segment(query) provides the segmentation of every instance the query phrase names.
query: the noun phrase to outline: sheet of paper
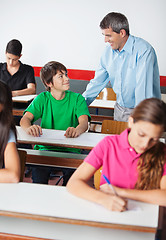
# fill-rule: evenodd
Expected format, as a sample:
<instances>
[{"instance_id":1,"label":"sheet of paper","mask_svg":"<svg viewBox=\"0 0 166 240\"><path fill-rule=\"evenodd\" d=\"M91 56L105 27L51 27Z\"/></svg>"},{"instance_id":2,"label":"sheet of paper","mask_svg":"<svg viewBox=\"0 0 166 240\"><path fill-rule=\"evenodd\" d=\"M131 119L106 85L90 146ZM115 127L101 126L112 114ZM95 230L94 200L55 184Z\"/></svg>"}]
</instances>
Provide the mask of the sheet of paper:
<instances>
[{"instance_id":1,"label":"sheet of paper","mask_svg":"<svg viewBox=\"0 0 166 240\"><path fill-rule=\"evenodd\" d=\"M58 140L62 140L66 139L65 135L64 137L65 131L50 131L43 129L42 128L43 133L40 137L40 138L44 138Z\"/></svg>"}]
</instances>

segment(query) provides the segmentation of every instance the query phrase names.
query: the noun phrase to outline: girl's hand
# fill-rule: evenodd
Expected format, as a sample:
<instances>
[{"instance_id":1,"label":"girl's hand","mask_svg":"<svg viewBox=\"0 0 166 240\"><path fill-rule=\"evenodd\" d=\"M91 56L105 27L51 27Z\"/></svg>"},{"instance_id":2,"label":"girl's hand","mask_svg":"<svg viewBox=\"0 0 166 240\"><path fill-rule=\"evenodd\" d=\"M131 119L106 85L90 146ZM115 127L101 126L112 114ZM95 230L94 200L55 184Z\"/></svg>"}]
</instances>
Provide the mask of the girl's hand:
<instances>
[{"instance_id":1,"label":"girl's hand","mask_svg":"<svg viewBox=\"0 0 166 240\"><path fill-rule=\"evenodd\" d=\"M104 192L108 194L114 194L114 193L111 188L110 188L108 184L104 184L100 186L100 189L103 193ZM114 185L113 187L115 188Z\"/></svg>"},{"instance_id":2,"label":"girl's hand","mask_svg":"<svg viewBox=\"0 0 166 240\"><path fill-rule=\"evenodd\" d=\"M27 134L31 135L35 137L40 137L38 136L42 135L42 128L38 125L33 125L31 126L26 129Z\"/></svg>"},{"instance_id":3,"label":"girl's hand","mask_svg":"<svg viewBox=\"0 0 166 240\"><path fill-rule=\"evenodd\" d=\"M122 198L119 196L114 194L114 193L108 185L109 184L104 184L100 186L100 191L101 191L107 194L107 195L111 195L111 199L109 205L108 203L108 207L104 205L107 208L113 211L123 211L127 210L127 200ZM118 188L114 186L113 186L115 189L118 194L118 191L116 190L120 189Z\"/></svg>"},{"instance_id":4,"label":"girl's hand","mask_svg":"<svg viewBox=\"0 0 166 240\"><path fill-rule=\"evenodd\" d=\"M126 210L127 210L127 201L122 198L118 197L120 196L110 194L106 194L104 198L101 201L101 205L102 205L109 210L113 211L117 211L122 212Z\"/></svg>"}]
</instances>

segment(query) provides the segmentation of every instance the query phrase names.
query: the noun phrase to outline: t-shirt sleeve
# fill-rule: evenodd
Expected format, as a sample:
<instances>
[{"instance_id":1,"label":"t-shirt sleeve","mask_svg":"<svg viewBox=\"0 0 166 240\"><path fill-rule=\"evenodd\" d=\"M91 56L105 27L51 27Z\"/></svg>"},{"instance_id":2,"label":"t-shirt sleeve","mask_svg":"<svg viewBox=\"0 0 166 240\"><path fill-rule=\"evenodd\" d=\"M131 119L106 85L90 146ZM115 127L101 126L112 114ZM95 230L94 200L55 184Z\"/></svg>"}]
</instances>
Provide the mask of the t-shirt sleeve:
<instances>
[{"instance_id":1,"label":"t-shirt sleeve","mask_svg":"<svg viewBox=\"0 0 166 240\"><path fill-rule=\"evenodd\" d=\"M36 83L35 80L34 70L32 66L27 66L27 71L26 82L27 84L32 83L36 84L34 83Z\"/></svg>"},{"instance_id":2,"label":"t-shirt sleeve","mask_svg":"<svg viewBox=\"0 0 166 240\"><path fill-rule=\"evenodd\" d=\"M165 162L163 169L163 176L165 176L166 174L166 164Z\"/></svg>"},{"instance_id":3,"label":"t-shirt sleeve","mask_svg":"<svg viewBox=\"0 0 166 240\"><path fill-rule=\"evenodd\" d=\"M76 110L76 114L78 119L81 115L87 115L90 122L91 117L89 112L87 104L84 97L80 94L79 94L77 99Z\"/></svg>"},{"instance_id":4,"label":"t-shirt sleeve","mask_svg":"<svg viewBox=\"0 0 166 240\"><path fill-rule=\"evenodd\" d=\"M103 164L103 159L105 146L107 145L106 142L106 138L105 138L101 140L91 151L85 159L84 161L88 163L94 167L94 168L99 169Z\"/></svg>"},{"instance_id":5,"label":"t-shirt sleeve","mask_svg":"<svg viewBox=\"0 0 166 240\"><path fill-rule=\"evenodd\" d=\"M26 114L24 113L29 112L33 114L34 118L33 122L34 122L40 118L42 117L42 113L44 98L43 93L42 93L38 95L30 104L24 112L23 114Z\"/></svg>"},{"instance_id":6,"label":"t-shirt sleeve","mask_svg":"<svg viewBox=\"0 0 166 240\"><path fill-rule=\"evenodd\" d=\"M8 143L12 142L16 143L16 139L14 134L12 130L10 130L9 135Z\"/></svg>"}]
</instances>

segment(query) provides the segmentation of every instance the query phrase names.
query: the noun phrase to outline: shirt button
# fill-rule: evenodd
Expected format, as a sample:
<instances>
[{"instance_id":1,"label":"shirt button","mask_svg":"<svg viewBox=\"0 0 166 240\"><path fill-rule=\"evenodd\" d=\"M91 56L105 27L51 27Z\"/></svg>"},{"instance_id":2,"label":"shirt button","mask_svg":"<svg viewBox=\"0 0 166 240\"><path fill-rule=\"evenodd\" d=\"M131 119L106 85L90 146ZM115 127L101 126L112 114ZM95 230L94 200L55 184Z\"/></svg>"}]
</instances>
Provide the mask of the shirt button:
<instances>
[{"instance_id":1,"label":"shirt button","mask_svg":"<svg viewBox=\"0 0 166 240\"><path fill-rule=\"evenodd\" d=\"M133 151L133 149L131 148L128 150Z\"/></svg>"}]
</instances>

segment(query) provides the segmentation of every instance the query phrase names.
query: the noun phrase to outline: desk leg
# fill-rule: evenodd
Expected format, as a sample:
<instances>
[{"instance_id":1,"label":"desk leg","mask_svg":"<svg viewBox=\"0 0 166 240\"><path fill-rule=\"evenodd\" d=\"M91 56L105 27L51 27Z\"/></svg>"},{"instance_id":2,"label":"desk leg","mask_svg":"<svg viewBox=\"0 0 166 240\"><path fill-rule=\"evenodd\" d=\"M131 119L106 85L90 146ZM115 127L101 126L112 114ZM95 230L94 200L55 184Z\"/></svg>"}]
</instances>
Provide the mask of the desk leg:
<instances>
[{"instance_id":1,"label":"desk leg","mask_svg":"<svg viewBox=\"0 0 166 240\"><path fill-rule=\"evenodd\" d=\"M156 240L161 239L161 240L165 240L166 238L166 207L160 207L159 210L159 216L158 229L160 230L161 234L160 238L157 238L156 236Z\"/></svg>"}]
</instances>

